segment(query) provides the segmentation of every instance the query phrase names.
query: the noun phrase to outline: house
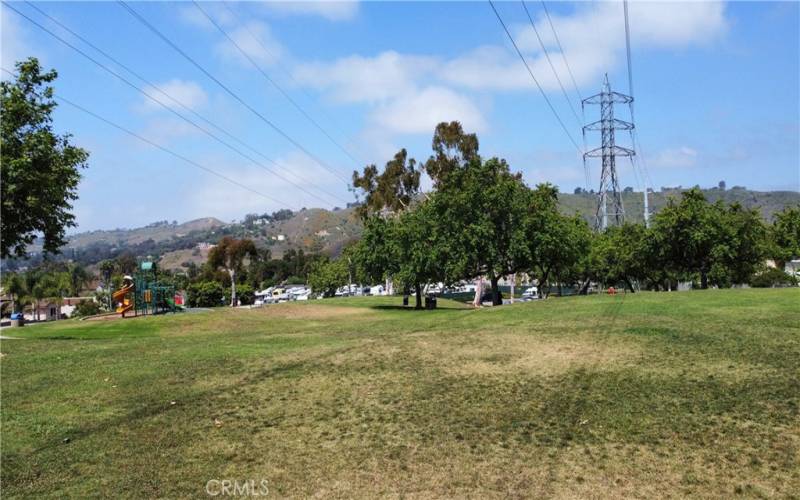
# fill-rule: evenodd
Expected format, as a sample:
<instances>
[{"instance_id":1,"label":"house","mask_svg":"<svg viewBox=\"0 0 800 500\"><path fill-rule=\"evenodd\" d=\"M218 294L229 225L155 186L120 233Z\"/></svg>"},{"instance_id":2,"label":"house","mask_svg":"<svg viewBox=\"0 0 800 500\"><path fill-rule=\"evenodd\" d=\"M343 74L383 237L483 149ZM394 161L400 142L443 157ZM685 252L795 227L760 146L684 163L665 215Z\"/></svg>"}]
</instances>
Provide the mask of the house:
<instances>
[{"instance_id":1,"label":"house","mask_svg":"<svg viewBox=\"0 0 800 500\"><path fill-rule=\"evenodd\" d=\"M37 304L33 304L27 307L23 315L24 319L27 321L51 321L59 319L59 312L60 314L59 305L54 301L46 300L42 300Z\"/></svg>"},{"instance_id":2,"label":"house","mask_svg":"<svg viewBox=\"0 0 800 500\"><path fill-rule=\"evenodd\" d=\"M85 296L81 297L66 297L62 299L62 304L60 310L61 314L67 317L71 317L76 308L79 303L86 301L96 301L95 297L91 296Z\"/></svg>"}]
</instances>

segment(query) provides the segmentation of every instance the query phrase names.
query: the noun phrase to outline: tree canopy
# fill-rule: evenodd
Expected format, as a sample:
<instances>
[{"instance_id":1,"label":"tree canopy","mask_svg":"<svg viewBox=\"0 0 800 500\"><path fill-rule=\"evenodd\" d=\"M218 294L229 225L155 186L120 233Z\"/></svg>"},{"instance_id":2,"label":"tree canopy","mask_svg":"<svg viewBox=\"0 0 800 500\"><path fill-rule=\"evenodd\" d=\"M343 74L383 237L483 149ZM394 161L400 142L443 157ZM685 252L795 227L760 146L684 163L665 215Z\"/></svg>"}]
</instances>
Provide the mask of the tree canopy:
<instances>
[{"instance_id":1,"label":"tree canopy","mask_svg":"<svg viewBox=\"0 0 800 500\"><path fill-rule=\"evenodd\" d=\"M0 185L2 201L2 216L0 220L0 253L4 259L11 256L23 257L27 255L27 247L41 234L43 238L43 248L46 253L57 253L65 243L65 230L76 225L71 203L78 198L77 189L81 177L80 169L85 167L89 156L87 151L71 144L71 134L55 134L52 113L56 106L53 88L49 85L58 77L55 70L43 72L36 58L15 64L18 73L14 81L0 82L0 100L2 111L0 146L2 158L0 165Z\"/></svg>"}]
</instances>

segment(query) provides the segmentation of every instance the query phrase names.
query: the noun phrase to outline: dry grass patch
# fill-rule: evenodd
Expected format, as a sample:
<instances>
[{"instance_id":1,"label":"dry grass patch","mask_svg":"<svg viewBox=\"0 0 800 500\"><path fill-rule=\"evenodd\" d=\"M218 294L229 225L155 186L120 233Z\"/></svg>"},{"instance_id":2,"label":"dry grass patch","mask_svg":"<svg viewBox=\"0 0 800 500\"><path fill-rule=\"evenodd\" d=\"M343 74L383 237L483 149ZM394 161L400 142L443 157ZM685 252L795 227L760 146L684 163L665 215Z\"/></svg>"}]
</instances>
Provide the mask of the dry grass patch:
<instances>
[{"instance_id":1,"label":"dry grass patch","mask_svg":"<svg viewBox=\"0 0 800 500\"><path fill-rule=\"evenodd\" d=\"M609 342L607 338L601 342L589 336L557 337L542 335L509 334L495 335L488 339L485 331L442 338L419 338L414 349L427 363L434 363L448 375L486 375L509 374L544 376L558 375L577 368L602 368L609 365L618 368L622 364L632 363L641 357L641 349L635 342Z\"/></svg>"},{"instance_id":2,"label":"dry grass patch","mask_svg":"<svg viewBox=\"0 0 800 500\"><path fill-rule=\"evenodd\" d=\"M346 307L311 304L300 304L282 303L268 306L258 309L259 314L282 319L311 320L323 320L341 318L347 318L356 316L375 315L375 310L363 307Z\"/></svg>"}]
</instances>

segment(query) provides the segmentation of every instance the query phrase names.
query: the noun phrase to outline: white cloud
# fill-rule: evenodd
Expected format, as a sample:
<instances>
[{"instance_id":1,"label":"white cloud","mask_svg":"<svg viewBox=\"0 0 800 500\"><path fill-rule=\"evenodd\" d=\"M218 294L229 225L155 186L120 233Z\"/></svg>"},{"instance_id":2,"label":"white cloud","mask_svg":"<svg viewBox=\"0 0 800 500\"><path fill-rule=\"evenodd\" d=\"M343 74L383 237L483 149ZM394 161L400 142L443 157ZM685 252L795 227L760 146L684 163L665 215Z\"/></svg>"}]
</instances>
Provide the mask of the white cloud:
<instances>
[{"instance_id":1,"label":"white cloud","mask_svg":"<svg viewBox=\"0 0 800 500\"><path fill-rule=\"evenodd\" d=\"M670 148L659 151L649 163L655 167L668 168L688 168L696 165L698 153L695 149L686 146L675 148Z\"/></svg>"},{"instance_id":2,"label":"white cloud","mask_svg":"<svg viewBox=\"0 0 800 500\"><path fill-rule=\"evenodd\" d=\"M384 128L391 133L411 134L416 133L431 133L439 122L456 120L460 121L466 130L480 132L486 130L486 123L479 109L465 96L443 87L433 86L414 92L410 92L379 106L373 111L371 119L376 124Z\"/></svg>"},{"instance_id":3,"label":"white cloud","mask_svg":"<svg viewBox=\"0 0 800 500\"><path fill-rule=\"evenodd\" d=\"M331 21L345 21L353 19L357 15L359 7L358 2L352 1L319 0L317 1L287 1L267 2L263 4L268 10L286 15L307 15L320 16Z\"/></svg>"},{"instance_id":4,"label":"white cloud","mask_svg":"<svg viewBox=\"0 0 800 500\"><path fill-rule=\"evenodd\" d=\"M414 81L435 69L436 59L431 57L403 55L393 51L386 51L374 57L355 55L339 59L331 63L312 63L299 65L294 72L295 78L301 83L314 88L330 91L334 99L341 102L367 102L372 103L385 100L412 91L416 85Z\"/></svg>"},{"instance_id":5,"label":"white cloud","mask_svg":"<svg viewBox=\"0 0 800 500\"><path fill-rule=\"evenodd\" d=\"M148 86L144 88L145 92L169 107L180 111L180 107L173 101L169 99L155 88L160 90L185 106L194 110L201 108L208 102L208 96L200 85L192 81L186 81L178 79L174 79L158 84L154 87ZM143 97L142 109L146 111L153 111L163 109L161 105L146 97Z\"/></svg>"},{"instance_id":6,"label":"white cloud","mask_svg":"<svg viewBox=\"0 0 800 500\"><path fill-rule=\"evenodd\" d=\"M296 152L292 152L276 160L285 176L317 196L311 194L259 167L220 159L207 162L218 172L258 192L275 199L270 200L210 174L198 177L188 204L190 213L199 213L212 215L223 220L239 219L244 213L272 211L284 208L295 210L305 207L327 207L335 205L343 205L343 201L335 199L325 202L329 197L314 188L316 187L335 193L343 191L339 179L334 180L329 173L306 156ZM338 196L346 200L351 198L348 194L342 193ZM286 175L287 170L295 175Z\"/></svg>"},{"instance_id":7,"label":"white cloud","mask_svg":"<svg viewBox=\"0 0 800 500\"><path fill-rule=\"evenodd\" d=\"M204 136L202 132L187 122L170 116L171 117L156 118L149 120L145 125L141 133L146 138L160 145L168 147L170 143L177 139L198 136ZM152 147L142 143L137 140L135 143L146 149Z\"/></svg>"},{"instance_id":8,"label":"white cloud","mask_svg":"<svg viewBox=\"0 0 800 500\"><path fill-rule=\"evenodd\" d=\"M268 25L258 21L252 21L227 33L239 48L234 46L227 38L223 38L215 47L215 52L225 60L235 60L246 67L251 67L250 62L242 54L239 49L243 51L258 64L269 65L276 63L284 54L284 48L273 36Z\"/></svg>"},{"instance_id":9,"label":"white cloud","mask_svg":"<svg viewBox=\"0 0 800 500\"><path fill-rule=\"evenodd\" d=\"M617 2L597 2L597 5L579 5L575 13L567 16L551 15L555 29L568 60L570 68L579 86L598 86L603 71L607 71L624 58L624 21L621 4ZM683 47L711 42L727 31L724 4L713 2L630 2L631 38L634 49ZM446 81L472 88L505 90L530 88L533 83L510 43L506 45L482 47L446 63L442 68L441 74ZM558 89L558 83L545 57L538 39L528 22L511 27L516 42L525 55L533 73L546 91ZM550 26L543 14L533 12L534 22L553 63L566 87L569 83L567 69Z\"/></svg>"},{"instance_id":10,"label":"white cloud","mask_svg":"<svg viewBox=\"0 0 800 500\"><path fill-rule=\"evenodd\" d=\"M203 12L193 5L183 7L179 8L178 13L179 19L186 24L209 31L216 31L216 27L212 24ZM234 24L234 17L225 5L208 2L203 2L202 9L219 24L223 26Z\"/></svg>"}]
</instances>

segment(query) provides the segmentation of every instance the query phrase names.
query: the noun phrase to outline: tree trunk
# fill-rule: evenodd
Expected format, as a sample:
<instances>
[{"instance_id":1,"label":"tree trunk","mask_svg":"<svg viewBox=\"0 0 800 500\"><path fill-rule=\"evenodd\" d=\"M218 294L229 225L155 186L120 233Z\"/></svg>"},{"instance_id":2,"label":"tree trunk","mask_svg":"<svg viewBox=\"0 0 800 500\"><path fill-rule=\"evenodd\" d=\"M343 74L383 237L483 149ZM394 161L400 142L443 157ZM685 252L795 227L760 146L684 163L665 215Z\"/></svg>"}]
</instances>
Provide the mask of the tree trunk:
<instances>
[{"instance_id":1,"label":"tree trunk","mask_svg":"<svg viewBox=\"0 0 800 500\"><path fill-rule=\"evenodd\" d=\"M476 281L475 295L473 301L473 307L481 307L481 299L483 287L483 277L479 277Z\"/></svg>"},{"instance_id":2,"label":"tree trunk","mask_svg":"<svg viewBox=\"0 0 800 500\"><path fill-rule=\"evenodd\" d=\"M229 273L231 280L231 307L236 307L237 303L236 304L236 299L235 276L235 272L233 269L229 269Z\"/></svg>"},{"instance_id":3,"label":"tree trunk","mask_svg":"<svg viewBox=\"0 0 800 500\"><path fill-rule=\"evenodd\" d=\"M510 303L513 304L514 302L514 296L516 277L516 273L514 273L511 278L510 300Z\"/></svg>"},{"instance_id":4,"label":"tree trunk","mask_svg":"<svg viewBox=\"0 0 800 500\"><path fill-rule=\"evenodd\" d=\"M632 283L628 277L625 278L625 283L626 283L631 292L631 293L635 293L635 291L634 287Z\"/></svg>"},{"instance_id":5,"label":"tree trunk","mask_svg":"<svg viewBox=\"0 0 800 500\"><path fill-rule=\"evenodd\" d=\"M539 294L540 298L546 298L546 296L544 292L544 288L545 284L547 281L549 273L549 270L545 270L543 274L538 287Z\"/></svg>"},{"instance_id":6,"label":"tree trunk","mask_svg":"<svg viewBox=\"0 0 800 500\"><path fill-rule=\"evenodd\" d=\"M701 271L701 289L707 289L708 287L708 279L707 272L705 271Z\"/></svg>"},{"instance_id":7,"label":"tree trunk","mask_svg":"<svg viewBox=\"0 0 800 500\"><path fill-rule=\"evenodd\" d=\"M499 292L498 285L499 277L491 276L490 281L491 279L492 297L492 304L496 306L497 305L502 305L502 299Z\"/></svg>"},{"instance_id":8,"label":"tree trunk","mask_svg":"<svg viewBox=\"0 0 800 500\"><path fill-rule=\"evenodd\" d=\"M422 303L422 291L420 283L416 283L415 286L415 294L416 298L415 309L421 309L423 308Z\"/></svg>"}]
</instances>

